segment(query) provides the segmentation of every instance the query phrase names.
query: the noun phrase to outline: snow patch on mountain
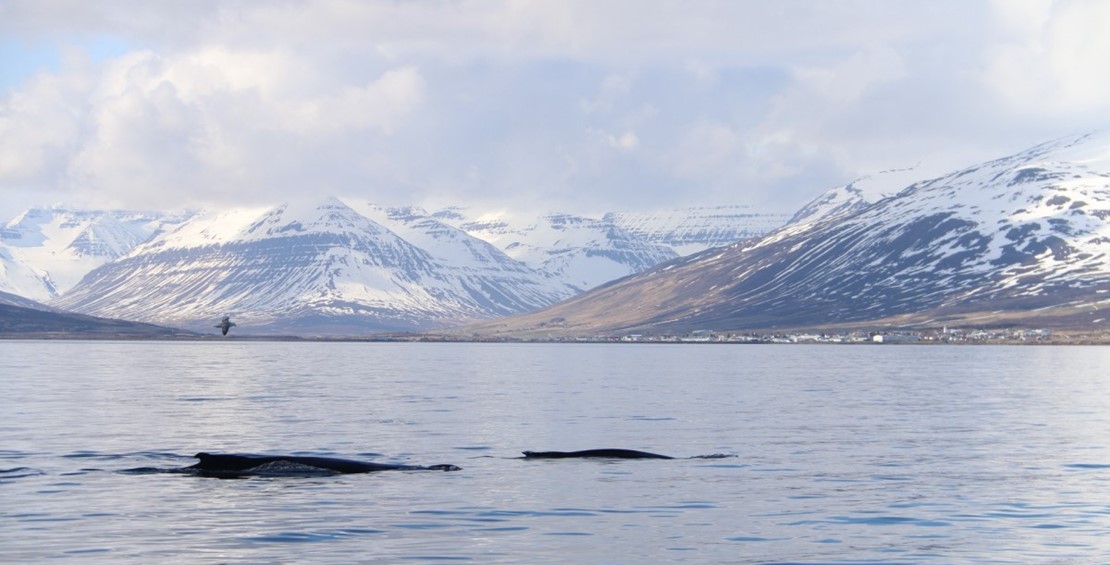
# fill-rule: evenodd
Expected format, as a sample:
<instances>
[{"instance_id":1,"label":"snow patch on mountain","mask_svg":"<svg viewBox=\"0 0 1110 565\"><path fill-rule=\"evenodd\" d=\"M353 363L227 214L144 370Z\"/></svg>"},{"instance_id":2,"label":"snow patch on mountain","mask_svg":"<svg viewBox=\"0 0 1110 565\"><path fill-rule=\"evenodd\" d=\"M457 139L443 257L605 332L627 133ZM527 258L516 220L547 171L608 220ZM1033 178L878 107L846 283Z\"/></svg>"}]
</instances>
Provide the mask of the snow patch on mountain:
<instances>
[{"instance_id":1,"label":"snow patch on mountain","mask_svg":"<svg viewBox=\"0 0 1110 565\"><path fill-rule=\"evenodd\" d=\"M456 265L464 269L481 269L490 266L500 269L521 272L528 270L526 266L511 259L496 247L432 216L419 207L383 207L368 203L354 203L353 207L362 214L387 227L409 242L425 250L442 263Z\"/></svg>"},{"instance_id":2,"label":"snow patch on mountain","mask_svg":"<svg viewBox=\"0 0 1110 565\"><path fill-rule=\"evenodd\" d=\"M597 219L569 214L551 214L535 218L522 218L505 213L488 213L469 219L460 207L437 212L436 217L452 223L469 234L496 245L509 256L580 292L600 285L617 278L640 272L661 262L675 258L677 254L670 247L645 241L619 227L609 218Z\"/></svg>"},{"instance_id":3,"label":"snow patch on mountain","mask_svg":"<svg viewBox=\"0 0 1110 565\"><path fill-rule=\"evenodd\" d=\"M36 270L14 256L8 248L0 245L0 290L32 299L37 298L45 300L56 294L55 288L46 273Z\"/></svg>"},{"instance_id":4,"label":"snow patch on mountain","mask_svg":"<svg viewBox=\"0 0 1110 565\"><path fill-rule=\"evenodd\" d=\"M122 211L86 211L56 207L30 209L0 228L0 269L4 269L0 281L0 287L29 298L42 301L51 299L71 288L89 271L119 257L161 231L184 220L187 214L169 214Z\"/></svg>"},{"instance_id":5,"label":"snow patch on mountain","mask_svg":"<svg viewBox=\"0 0 1110 565\"><path fill-rule=\"evenodd\" d=\"M494 245L441 220L446 217L443 212L433 215L418 207L380 207L368 202L353 205L362 214L389 228L407 241L428 252L443 270L455 271L457 276L478 276L502 280L501 284L511 284L534 296L530 301L536 304L549 304L576 294L577 290L561 278L535 269L531 266L510 256Z\"/></svg>"},{"instance_id":6,"label":"snow patch on mountain","mask_svg":"<svg viewBox=\"0 0 1110 565\"><path fill-rule=\"evenodd\" d=\"M666 210L650 213L624 212L613 212L606 214L604 218L627 232L648 242L669 246L680 256L690 255L708 248L727 245L741 240L763 236L784 225L790 217L786 214L759 212L749 206L733 205L729 206L703 207Z\"/></svg>"}]
</instances>

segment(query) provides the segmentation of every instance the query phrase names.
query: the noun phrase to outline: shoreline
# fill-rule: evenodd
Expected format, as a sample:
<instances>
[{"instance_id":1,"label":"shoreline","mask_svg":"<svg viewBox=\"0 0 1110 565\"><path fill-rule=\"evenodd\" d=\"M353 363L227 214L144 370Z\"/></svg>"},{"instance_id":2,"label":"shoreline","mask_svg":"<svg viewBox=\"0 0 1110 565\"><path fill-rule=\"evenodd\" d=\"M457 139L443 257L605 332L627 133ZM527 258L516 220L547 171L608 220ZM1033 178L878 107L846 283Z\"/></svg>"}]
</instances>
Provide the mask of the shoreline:
<instances>
[{"instance_id":1,"label":"shoreline","mask_svg":"<svg viewBox=\"0 0 1110 565\"><path fill-rule=\"evenodd\" d=\"M227 336L198 334L150 335L50 332L0 333L0 341L117 341L230 343L277 342L304 343L444 343L568 344L661 345L764 345L927 346L1025 345L1034 346L1073 345L1110 345L1110 333L1096 333L1075 330L1053 332L1051 336L1037 339L1024 339L1000 337L985 337L970 339L940 339L924 338L883 341L835 336L818 337L810 336L800 337L789 334L747 334L742 338L698 339L670 336L630 339L626 336L564 337L533 338L529 337L472 337L466 338L436 334L385 334L358 336L340 335L334 336L246 335Z\"/></svg>"}]
</instances>

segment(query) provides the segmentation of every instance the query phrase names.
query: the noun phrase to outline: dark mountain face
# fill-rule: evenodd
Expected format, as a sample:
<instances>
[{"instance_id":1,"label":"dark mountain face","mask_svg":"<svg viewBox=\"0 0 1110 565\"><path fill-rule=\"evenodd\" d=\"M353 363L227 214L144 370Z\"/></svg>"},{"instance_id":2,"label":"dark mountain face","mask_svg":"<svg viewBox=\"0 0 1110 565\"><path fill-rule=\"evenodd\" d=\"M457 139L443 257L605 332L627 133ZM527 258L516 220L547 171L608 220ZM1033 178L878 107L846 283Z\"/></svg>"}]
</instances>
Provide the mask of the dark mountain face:
<instances>
[{"instance_id":1,"label":"dark mountain face","mask_svg":"<svg viewBox=\"0 0 1110 565\"><path fill-rule=\"evenodd\" d=\"M0 305L16 306L35 310L48 311L53 311L50 307L36 301L28 299L18 295L0 291Z\"/></svg>"},{"instance_id":2,"label":"dark mountain face","mask_svg":"<svg viewBox=\"0 0 1110 565\"><path fill-rule=\"evenodd\" d=\"M88 337L150 338L167 337L184 333L178 330L148 324L136 323L54 311L48 311L0 303L0 337L26 337L30 338L43 336Z\"/></svg>"}]
</instances>

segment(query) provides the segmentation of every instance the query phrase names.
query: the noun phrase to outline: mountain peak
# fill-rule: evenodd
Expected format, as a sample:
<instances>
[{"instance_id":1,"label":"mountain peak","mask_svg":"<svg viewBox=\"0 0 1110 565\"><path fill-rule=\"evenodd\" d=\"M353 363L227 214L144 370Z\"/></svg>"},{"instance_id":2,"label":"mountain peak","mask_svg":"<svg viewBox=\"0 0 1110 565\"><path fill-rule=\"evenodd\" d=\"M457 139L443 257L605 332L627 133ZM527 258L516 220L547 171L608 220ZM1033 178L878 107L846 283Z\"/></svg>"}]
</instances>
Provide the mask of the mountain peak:
<instances>
[{"instance_id":1,"label":"mountain peak","mask_svg":"<svg viewBox=\"0 0 1110 565\"><path fill-rule=\"evenodd\" d=\"M841 216L855 212L883 199L895 195L920 180L918 166L886 170L873 175L863 176L845 185L832 188L808 203L791 217L787 224L792 225L801 225Z\"/></svg>"},{"instance_id":2,"label":"mountain peak","mask_svg":"<svg viewBox=\"0 0 1110 565\"><path fill-rule=\"evenodd\" d=\"M370 231L378 234L383 228L360 214L343 202L333 196L317 202L288 202L269 210L248 227L242 235L246 237L279 237L295 234L315 233L354 232Z\"/></svg>"}]
</instances>

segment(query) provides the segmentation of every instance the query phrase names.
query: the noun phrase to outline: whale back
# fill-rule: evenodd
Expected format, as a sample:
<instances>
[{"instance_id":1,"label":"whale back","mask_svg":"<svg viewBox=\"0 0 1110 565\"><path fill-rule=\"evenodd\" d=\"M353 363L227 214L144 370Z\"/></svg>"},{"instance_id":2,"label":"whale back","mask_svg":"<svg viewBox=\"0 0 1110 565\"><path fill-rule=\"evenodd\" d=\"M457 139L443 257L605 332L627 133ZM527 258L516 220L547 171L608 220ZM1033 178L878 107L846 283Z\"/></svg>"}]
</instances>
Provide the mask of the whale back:
<instances>
[{"instance_id":1,"label":"whale back","mask_svg":"<svg viewBox=\"0 0 1110 565\"><path fill-rule=\"evenodd\" d=\"M642 459L674 459L669 456L636 450L611 448L602 448L567 452L557 451L545 451L541 452L529 451L522 452L525 458L534 459L590 458Z\"/></svg>"},{"instance_id":2,"label":"whale back","mask_svg":"<svg viewBox=\"0 0 1110 565\"><path fill-rule=\"evenodd\" d=\"M226 454L214 454L202 452L195 455L199 462L189 468L199 472L212 473L244 473L265 465L284 464L298 465L338 473L363 473L387 470L423 470L427 469L444 470L459 470L454 465L440 465L429 467L376 463L327 457L280 455Z\"/></svg>"}]
</instances>

